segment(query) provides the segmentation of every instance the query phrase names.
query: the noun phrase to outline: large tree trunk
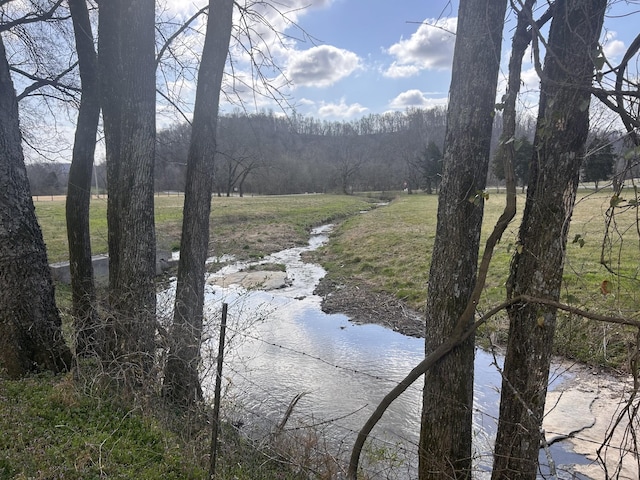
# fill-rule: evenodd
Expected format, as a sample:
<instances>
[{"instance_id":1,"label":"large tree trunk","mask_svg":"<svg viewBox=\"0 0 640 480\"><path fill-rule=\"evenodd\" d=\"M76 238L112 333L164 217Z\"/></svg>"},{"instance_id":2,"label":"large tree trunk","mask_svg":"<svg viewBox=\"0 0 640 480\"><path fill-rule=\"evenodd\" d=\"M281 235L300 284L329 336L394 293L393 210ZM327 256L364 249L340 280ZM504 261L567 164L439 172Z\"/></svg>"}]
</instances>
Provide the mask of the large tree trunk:
<instances>
[{"instance_id":1,"label":"large tree trunk","mask_svg":"<svg viewBox=\"0 0 640 480\"><path fill-rule=\"evenodd\" d=\"M426 323L426 353L431 353L449 336L466 306L475 284L483 209L483 196L488 168L490 143L506 1L486 0L461 0L460 5L451 83L444 156L444 173L439 199L437 230L429 278ZM472 433L474 340L472 336L466 343L439 362L426 374L420 440L419 479L471 478L472 460Z\"/></svg>"},{"instance_id":2,"label":"large tree trunk","mask_svg":"<svg viewBox=\"0 0 640 480\"><path fill-rule=\"evenodd\" d=\"M66 206L66 213L74 322L76 334L76 355L91 355L100 353L103 341L99 317L97 312L91 253L89 218L92 172L100 110L97 69L97 59L89 14L85 0L68 0L73 22L82 86L82 93L76 129L72 160L69 175Z\"/></svg>"},{"instance_id":3,"label":"large tree trunk","mask_svg":"<svg viewBox=\"0 0 640 480\"><path fill-rule=\"evenodd\" d=\"M99 4L99 66L106 149L108 186L109 300L113 324L108 328L110 356L120 364L129 364L146 374L153 361L156 299L154 282L156 249L154 223L153 174L155 140L155 85L154 0L109 0Z\"/></svg>"},{"instance_id":4,"label":"large tree trunk","mask_svg":"<svg viewBox=\"0 0 640 480\"><path fill-rule=\"evenodd\" d=\"M572 214L589 125L589 93L593 75L593 61L607 0L557 0L549 37L543 77L534 155L531 166L525 209L519 236L519 248L513 260L507 288L510 299L522 294L553 300L559 300L570 218ZM499 423L495 451L493 479L536 479L541 428L556 319L556 309L532 304L518 304L509 309L510 327L503 381Z\"/></svg>"},{"instance_id":5,"label":"large tree trunk","mask_svg":"<svg viewBox=\"0 0 640 480\"><path fill-rule=\"evenodd\" d=\"M62 337L60 316L55 303L53 285L42 234L36 218L25 167L20 135L18 108L14 87L10 76L4 44L0 35L0 366L10 377L15 378L33 370L46 369L56 372L64 371L71 366L72 356Z\"/></svg>"},{"instance_id":6,"label":"large tree trunk","mask_svg":"<svg viewBox=\"0 0 640 480\"><path fill-rule=\"evenodd\" d=\"M197 90L188 162L178 278L170 350L165 371L164 393L175 403L188 405L200 399L202 395L198 373L203 317L205 263L208 253L211 198L214 181L214 157L216 149L216 131L220 90L232 27L233 0L209 0L209 16L203 53L199 69Z\"/></svg>"}]
</instances>

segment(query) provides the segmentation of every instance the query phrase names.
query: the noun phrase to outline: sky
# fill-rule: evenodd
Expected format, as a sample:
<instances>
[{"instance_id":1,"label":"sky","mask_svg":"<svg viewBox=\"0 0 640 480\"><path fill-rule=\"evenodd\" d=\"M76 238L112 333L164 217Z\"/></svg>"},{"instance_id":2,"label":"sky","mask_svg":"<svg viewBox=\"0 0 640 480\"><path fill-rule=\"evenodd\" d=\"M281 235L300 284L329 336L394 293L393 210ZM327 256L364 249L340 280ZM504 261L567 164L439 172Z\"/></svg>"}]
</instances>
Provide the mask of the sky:
<instances>
[{"instance_id":1,"label":"sky","mask_svg":"<svg viewBox=\"0 0 640 480\"><path fill-rule=\"evenodd\" d=\"M449 88L458 6L458 1L438 0L279 0L270 2L288 17L289 23L275 14L274 8L263 8L262 12L282 34L277 42L274 32L266 28L256 28L265 40L280 71L267 74L271 85L277 87L297 113L327 120L353 120L368 114L445 105ZM640 9L639 2L616 0L608 12L602 40L607 58L614 63L620 60L626 48L638 33L638 21ZM522 108L535 108L538 79L529 54L525 58L522 78L525 92L530 92L523 100ZM498 98L504 90L513 17L508 15L506 20ZM247 109L279 109L275 102L241 92ZM236 60L236 75L241 77L243 50L231 48L231 54ZM187 1L172 0L178 9L186 9ZM223 102L221 111L228 111L238 107ZM538 15L546 6L546 1L540 0Z\"/></svg>"},{"instance_id":2,"label":"sky","mask_svg":"<svg viewBox=\"0 0 640 480\"><path fill-rule=\"evenodd\" d=\"M295 45L299 52L293 55L294 67L298 62L302 67L305 63L323 65L312 75L301 75L295 68L288 71L293 84L292 94L301 107L302 113L329 119L350 119L371 113L381 113L394 110L404 110L408 107L427 107L445 104L450 80L450 68L453 50L457 10L444 1L404 0L397 2L386 0L335 0L320 7L310 8L308 13L300 18L300 26L317 40L318 46ZM422 26L425 21L442 28ZM327 63L324 58L334 60Z\"/></svg>"}]
</instances>

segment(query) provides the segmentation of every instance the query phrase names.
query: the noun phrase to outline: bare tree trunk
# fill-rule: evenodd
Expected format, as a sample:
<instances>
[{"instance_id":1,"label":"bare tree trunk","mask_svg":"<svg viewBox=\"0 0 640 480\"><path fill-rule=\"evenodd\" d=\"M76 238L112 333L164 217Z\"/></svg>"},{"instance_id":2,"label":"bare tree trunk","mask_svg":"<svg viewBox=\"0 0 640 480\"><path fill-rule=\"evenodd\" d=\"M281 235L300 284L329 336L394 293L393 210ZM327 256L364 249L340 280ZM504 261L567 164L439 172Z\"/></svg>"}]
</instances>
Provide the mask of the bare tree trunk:
<instances>
[{"instance_id":1,"label":"bare tree trunk","mask_svg":"<svg viewBox=\"0 0 640 480\"><path fill-rule=\"evenodd\" d=\"M439 199L437 230L430 271L427 302L425 354L435 351L445 338L449 338L470 297L475 285L483 208L483 197L489 161L489 152L506 1L486 0L461 0L453 65L444 155L444 173ZM419 459L419 478L423 480L449 478L464 479L471 478L474 351L474 338L472 334L464 344L437 363L425 376Z\"/></svg>"},{"instance_id":2,"label":"bare tree trunk","mask_svg":"<svg viewBox=\"0 0 640 480\"><path fill-rule=\"evenodd\" d=\"M154 221L153 175L155 139L155 81L154 0L110 0L99 4L99 67L106 147L108 190L109 300L113 322L109 330L110 356L121 364L127 363L145 375L153 362L156 300L155 289L155 259L156 251Z\"/></svg>"},{"instance_id":3,"label":"bare tree trunk","mask_svg":"<svg viewBox=\"0 0 640 480\"><path fill-rule=\"evenodd\" d=\"M201 399L202 395L198 372L203 321L205 262L208 254L211 199L214 180L214 159L216 148L216 133L219 98L232 27L233 0L210 0L208 21L203 53L199 69L197 90L188 163L178 277L170 349L165 372L164 390L169 399L178 404L188 405Z\"/></svg>"},{"instance_id":4,"label":"bare tree trunk","mask_svg":"<svg viewBox=\"0 0 640 480\"><path fill-rule=\"evenodd\" d=\"M514 181L514 171L516 155L515 142L517 115L516 103L520 92L522 65L523 58L531 39L531 34L528 30L533 13L532 13L536 0L526 0L517 14L517 23L511 46L511 53L509 63L509 74L507 87L503 102L502 132L499 145L496 154L496 161L503 165L504 175L507 182Z\"/></svg>"},{"instance_id":5,"label":"bare tree trunk","mask_svg":"<svg viewBox=\"0 0 640 480\"><path fill-rule=\"evenodd\" d=\"M94 40L86 0L68 0L73 21L82 87L82 94L76 128L72 160L69 175L66 206L66 213L74 322L76 337L76 355L92 355L101 353L103 341L101 328L96 306L96 295L93 275L89 223L89 212L91 196L91 186L96 140L100 111L97 69L97 58L94 46Z\"/></svg>"},{"instance_id":6,"label":"bare tree trunk","mask_svg":"<svg viewBox=\"0 0 640 480\"><path fill-rule=\"evenodd\" d=\"M559 300L570 218L572 214L589 125L589 105L594 66L593 62L607 0L557 0L548 40L543 77L534 155L531 166L525 209L519 235L519 248L513 260L507 288L509 298L525 295L553 300ZM503 380L499 422L492 479L536 479L538 457L553 339L556 321L556 308L520 303L509 308L510 328Z\"/></svg>"},{"instance_id":7,"label":"bare tree trunk","mask_svg":"<svg viewBox=\"0 0 640 480\"><path fill-rule=\"evenodd\" d=\"M10 377L15 378L34 370L45 369L55 372L64 371L71 366L72 356L62 336L60 315L55 304L54 291L44 241L37 220L28 182L22 149L17 100L10 74L3 41L0 35L0 369L4 369Z\"/></svg>"}]
</instances>

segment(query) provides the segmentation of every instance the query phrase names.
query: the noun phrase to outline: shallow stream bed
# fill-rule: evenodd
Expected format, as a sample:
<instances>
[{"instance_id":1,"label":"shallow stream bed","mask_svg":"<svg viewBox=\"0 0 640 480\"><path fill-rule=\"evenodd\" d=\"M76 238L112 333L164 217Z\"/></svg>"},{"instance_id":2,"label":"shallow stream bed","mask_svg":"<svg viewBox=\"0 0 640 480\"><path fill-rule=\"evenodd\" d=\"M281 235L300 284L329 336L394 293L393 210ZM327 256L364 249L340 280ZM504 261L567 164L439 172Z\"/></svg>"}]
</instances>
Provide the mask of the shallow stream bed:
<instances>
[{"instance_id":1,"label":"shallow stream bed","mask_svg":"<svg viewBox=\"0 0 640 480\"><path fill-rule=\"evenodd\" d=\"M344 315L323 313L320 307L321 298L312 293L325 272L320 266L302 262L300 254L318 247L327 241L331 225L314 229L308 246L283 250L251 265L259 271L259 263L277 263L286 265L287 283L280 288L268 291L219 281L249 267L248 263L230 264L209 277L206 296L208 323L207 340L203 346L205 390L212 395L217 349L220 305L224 302L229 305L228 334L224 365L224 387L229 405L236 406L225 414L240 425L263 427L274 432L295 395L302 394L284 428L293 434L309 426L326 436L328 448L335 449L335 455L348 455L357 432L385 394L424 358L424 340L409 337L377 325L355 325ZM371 434L377 446L374 450L387 466L378 478L414 478L421 403L421 382L417 382L395 401ZM474 446L478 478L488 478L499 402L500 374L495 365L503 360L478 348L475 361ZM588 463L587 459L570 451L563 441L550 448L560 478L590 478L574 472L573 465ZM556 366L552 374L551 389L557 388L572 376ZM172 293L170 288L161 298L169 304ZM546 467L539 478L550 478ZM548 463L541 450L541 464Z\"/></svg>"}]
</instances>

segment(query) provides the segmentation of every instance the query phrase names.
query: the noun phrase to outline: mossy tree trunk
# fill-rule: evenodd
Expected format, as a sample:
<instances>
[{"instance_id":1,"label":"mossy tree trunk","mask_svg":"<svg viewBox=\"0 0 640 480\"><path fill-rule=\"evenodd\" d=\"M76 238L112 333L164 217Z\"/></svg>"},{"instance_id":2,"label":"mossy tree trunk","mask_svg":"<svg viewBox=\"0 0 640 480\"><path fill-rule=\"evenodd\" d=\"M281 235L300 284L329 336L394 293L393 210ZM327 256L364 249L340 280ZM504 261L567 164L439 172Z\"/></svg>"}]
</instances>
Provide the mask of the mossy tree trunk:
<instances>
[{"instance_id":1,"label":"mossy tree trunk","mask_svg":"<svg viewBox=\"0 0 640 480\"><path fill-rule=\"evenodd\" d=\"M475 286L485 187L489 161L489 155L506 1L488 0L462 0L460 4L448 111L443 163L444 173L440 192L436 236L429 277L426 322L426 354L431 353L450 335L463 312ZM449 478L464 479L471 478L474 353L473 335L461 346L436 364L425 376L419 452L419 476L420 480Z\"/></svg>"},{"instance_id":2,"label":"mossy tree trunk","mask_svg":"<svg viewBox=\"0 0 640 480\"><path fill-rule=\"evenodd\" d=\"M524 294L534 297L559 300L569 225L574 205L589 126L590 89L594 71L594 58L606 7L606 0L557 0L549 35L542 81L538 121L525 208L519 234L519 248L513 260L507 288L509 298ZM542 425L556 317L556 309L530 304L517 304L509 309L510 329L504 369L499 422L492 479L536 479Z\"/></svg>"},{"instance_id":3,"label":"mossy tree trunk","mask_svg":"<svg viewBox=\"0 0 640 480\"><path fill-rule=\"evenodd\" d=\"M191 139L188 158L183 221L175 305L169 353L165 370L164 388L165 394L174 403L188 405L200 400L202 395L198 372L203 321L205 263L209 250L209 234L211 199L214 180L214 160L216 149L216 132L220 91L231 33L234 1L230 0L210 0L206 37L199 71Z\"/></svg>"},{"instance_id":4,"label":"mossy tree trunk","mask_svg":"<svg viewBox=\"0 0 640 480\"><path fill-rule=\"evenodd\" d=\"M34 370L46 369L57 373L71 367L72 355L62 336L61 321L55 302L53 285L44 242L36 217L23 157L17 99L10 75L4 44L0 35L0 368L13 379Z\"/></svg>"}]
</instances>

